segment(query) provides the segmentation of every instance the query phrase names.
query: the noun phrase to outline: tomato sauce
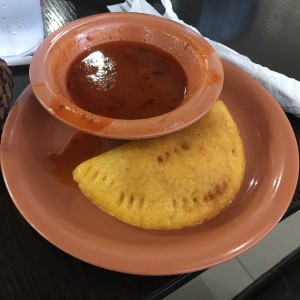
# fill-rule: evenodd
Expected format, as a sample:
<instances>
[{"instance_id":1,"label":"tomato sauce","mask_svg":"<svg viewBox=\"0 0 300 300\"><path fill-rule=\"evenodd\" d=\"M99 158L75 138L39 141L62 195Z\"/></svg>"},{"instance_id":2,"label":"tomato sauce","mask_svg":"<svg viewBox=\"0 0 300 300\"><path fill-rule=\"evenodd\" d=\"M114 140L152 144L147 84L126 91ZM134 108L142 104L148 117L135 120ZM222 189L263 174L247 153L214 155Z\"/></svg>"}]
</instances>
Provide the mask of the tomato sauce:
<instances>
[{"instance_id":1,"label":"tomato sauce","mask_svg":"<svg viewBox=\"0 0 300 300\"><path fill-rule=\"evenodd\" d=\"M103 151L103 147L101 141L98 137L81 132L77 130L72 136L60 153L56 153L52 152L47 154L48 159L50 160L51 164L52 171L57 180L62 183L71 187L77 187L77 185L73 179L72 173L76 166L84 161L102 153Z\"/></svg>"},{"instance_id":2,"label":"tomato sauce","mask_svg":"<svg viewBox=\"0 0 300 300\"><path fill-rule=\"evenodd\" d=\"M165 51L157 47L145 43L129 41L116 41L102 44L85 52L78 57L71 66L68 72L67 79L67 87L70 96L76 104L83 109L95 114L107 117L121 119L139 119L153 117L169 112L179 106L183 100L186 92L187 84L187 77L182 67L174 57Z\"/></svg>"}]
</instances>

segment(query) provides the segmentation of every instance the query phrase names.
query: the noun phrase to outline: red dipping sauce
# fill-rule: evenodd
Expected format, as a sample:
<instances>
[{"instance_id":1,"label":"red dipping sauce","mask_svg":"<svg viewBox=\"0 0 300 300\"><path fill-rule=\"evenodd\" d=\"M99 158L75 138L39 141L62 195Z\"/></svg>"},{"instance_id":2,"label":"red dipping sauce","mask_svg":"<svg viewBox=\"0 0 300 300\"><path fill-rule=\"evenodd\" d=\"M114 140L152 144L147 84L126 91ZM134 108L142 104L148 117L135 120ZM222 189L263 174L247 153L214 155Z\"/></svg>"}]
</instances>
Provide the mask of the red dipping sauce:
<instances>
[{"instance_id":1,"label":"red dipping sauce","mask_svg":"<svg viewBox=\"0 0 300 300\"><path fill-rule=\"evenodd\" d=\"M76 104L83 109L95 114L107 117L121 119L139 119L157 116L171 111L178 107L183 100L186 92L187 84L187 78L184 70L177 60L167 52L157 47L145 43L129 41L115 41L102 44L85 52L78 57L71 66L68 72L67 79L67 87L70 96Z\"/></svg>"}]
</instances>

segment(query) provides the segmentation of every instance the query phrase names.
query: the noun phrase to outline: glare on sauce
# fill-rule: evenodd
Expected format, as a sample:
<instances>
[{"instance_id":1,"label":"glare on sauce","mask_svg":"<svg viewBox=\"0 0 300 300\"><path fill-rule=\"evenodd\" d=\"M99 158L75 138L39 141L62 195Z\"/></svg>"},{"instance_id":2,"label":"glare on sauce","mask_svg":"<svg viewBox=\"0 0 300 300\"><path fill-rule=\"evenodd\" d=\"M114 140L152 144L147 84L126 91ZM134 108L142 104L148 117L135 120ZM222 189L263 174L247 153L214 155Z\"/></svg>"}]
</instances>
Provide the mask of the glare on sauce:
<instances>
[{"instance_id":1,"label":"glare on sauce","mask_svg":"<svg viewBox=\"0 0 300 300\"><path fill-rule=\"evenodd\" d=\"M70 96L77 105L87 111L100 115L112 118L125 119L138 119L152 117L166 113L176 108L183 100L186 92L187 82L187 77L182 67L173 56L159 48L140 42L122 41L106 43L91 49L77 58L71 66L67 76L67 86Z\"/></svg>"}]
</instances>

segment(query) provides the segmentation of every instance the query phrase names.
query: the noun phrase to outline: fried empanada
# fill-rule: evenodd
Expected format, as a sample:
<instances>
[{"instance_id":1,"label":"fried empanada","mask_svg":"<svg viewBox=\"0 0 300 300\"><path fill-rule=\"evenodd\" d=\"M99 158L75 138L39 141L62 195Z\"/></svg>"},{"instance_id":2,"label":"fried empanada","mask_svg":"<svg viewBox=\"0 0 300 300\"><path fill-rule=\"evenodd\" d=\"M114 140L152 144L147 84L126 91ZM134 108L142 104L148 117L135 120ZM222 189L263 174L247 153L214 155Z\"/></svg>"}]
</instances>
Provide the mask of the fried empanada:
<instances>
[{"instance_id":1,"label":"fried empanada","mask_svg":"<svg viewBox=\"0 0 300 300\"><path fill-rule=\"evenodd\" d=\"M217 101L211 110L202 118L192 125L178 132L160 137L143 140L135 140L81 163L73 172L73 177L84 195L105 212L128 224L147 229L178 229L196 225L212 218L229 206L236 196L241 186L243 180L245 167L245 158L244 147L237 127L231 115L222 101Z\"/></svg>"}]
</instances>

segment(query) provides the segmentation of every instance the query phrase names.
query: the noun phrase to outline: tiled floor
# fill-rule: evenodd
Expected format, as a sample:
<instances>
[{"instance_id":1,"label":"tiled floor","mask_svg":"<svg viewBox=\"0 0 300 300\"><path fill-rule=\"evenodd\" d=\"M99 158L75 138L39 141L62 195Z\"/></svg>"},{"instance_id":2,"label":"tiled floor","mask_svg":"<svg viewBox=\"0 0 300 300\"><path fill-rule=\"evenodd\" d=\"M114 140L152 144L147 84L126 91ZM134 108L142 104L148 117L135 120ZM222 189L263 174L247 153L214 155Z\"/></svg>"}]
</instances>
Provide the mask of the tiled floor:
<instances>
[{"instance_id":1,"label":"tiled floor","mask_svg":"<svg viewBox=\"0 0 300 300\"><path fill-rule=\"evenodd\" d=\"M229 300L241 292L263 274L268 271L285 257L300 246L300 211L281 222L260 242L255 246L243 254L234 259L210 269L197 277L187 284L166 297L164 300L197 300L201 299L208 300Z\"/></svg>"}]
</instances>

